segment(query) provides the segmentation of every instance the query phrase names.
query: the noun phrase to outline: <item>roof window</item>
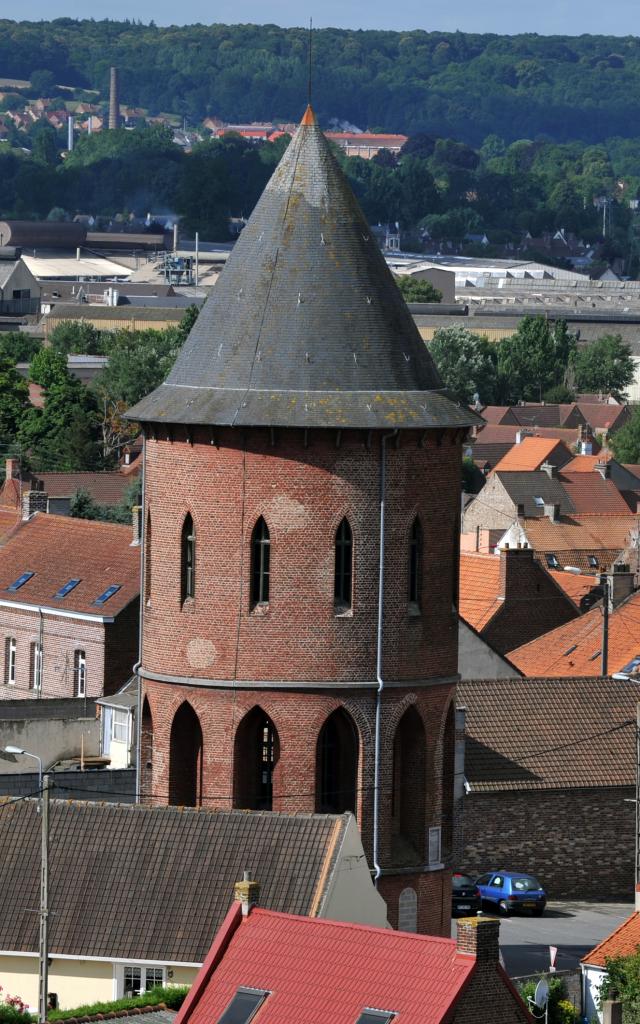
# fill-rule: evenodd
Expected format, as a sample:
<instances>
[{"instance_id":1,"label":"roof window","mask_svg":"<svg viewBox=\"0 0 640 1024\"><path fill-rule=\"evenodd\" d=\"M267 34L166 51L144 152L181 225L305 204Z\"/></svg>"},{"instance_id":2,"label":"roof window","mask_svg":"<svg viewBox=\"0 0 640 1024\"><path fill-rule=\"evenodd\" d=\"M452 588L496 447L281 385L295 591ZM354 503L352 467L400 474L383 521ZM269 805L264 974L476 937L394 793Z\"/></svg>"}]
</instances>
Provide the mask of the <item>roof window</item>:
<instances>
[{"instance_id":1,"label":"roof window","mask_svg":"<svg viewBox=\"0 0 640 1024\"><path fill-rule=\"evenodd\" d=\"M375 1009L365 1008L358 1018L356 1024L388 1024L398 1015L393 1011L384 1011Z\"/></svg>"},{"instance_id":2,"label":"roof window","mask_svg":"<svg viewBox=\"0 0 640 1024\"><path fill-rule=\"evenodd\" d=\"M63 599L81 582L80 578L71 578L55 593L54 598L59 599Z\"/></svg>"},{"instance_id":3,"label":"roof window","mask_svg":"<svg viewBox=\"0 0 640 1024\"><path fill-rule=\"evenodd\" d=\"M95 601L94 604L98 606L102 606L113 596L121 589L121 585L111 585L105 590L101 594Z\"/></svg>"},{"instance_id":4,"label":"roof window","mask_svg":"<svg viewBox=\"0 0 640 1024\"><path fill-rule=\"evenodd\" d=\"M534 496L534 502L536 506L540 507L544 507L545 501L544 503L544 499L540 496Z\"/></svg>"},{"instance_id":5,"label":"roof window","mask_svg":"<svg viewBox=\"0 0 640 1024\"><path fill-rule=\"evenodd\" d=\"M28 571L19 576L10 586L5 589L10 592L16 592L36 574L34 572Z\"/></svg>"},{"instance_id":6,"label":"roof window","mask_svg":"<svg viewBox=\"0 0 640 1024\"><path fill-rule=\"evenodd\" d=\"M619 671L623 673L635 673L640 666L640 655L637 655Z\"/></svg>"},{"instance_id":7,"label":"roof window","mask_svg":"<svg viewBox=\"0 0 640 1024\"><path fill-rule=\"evenodd\" d=\"M217 1024L249 1024L268 995L270 991L243 987L239 987L237 991L223 1013L218 1019Z\"/></svg>"},{"instance_id":8,"label":"roof window","mask_svg":"<svg viewBox=\"0 0 640 1024\"><path fill-rule=\"evenodd\" d=\"M565 651L563 656L567 656L577 649L577 645L575 644Z\"/></svg>"},{"instance_id":9,"label":"roof window","mask_svg":"<svg viewBox=\"0 0 640 1024\"><path fill-rule=\"evenodd\" d=\"M597 568L598 566L598 560L596 556L594 555L588 555L588 560L589 566L593 568Z\"/></svg>"},{"instance_id":10,"label":"roof window","mask_svg":"<svg viewBox=\"0 0 640 1024\"><path fill-rule=\"evenodd\" d=\"M597 650L589 659L589 661L595 661L601 654L601 650Z\"/></svg>"},{"instance_id":11,"label":"roof window","mask_svg":"<svg viewBox=\"0 0 640 1024\"><path fill-rule=\"evenodd\" d=\"M553 569L561 567L558 560L556 555L552 553L546 553L545 556L547 563L548 567Z\"/></svg>"}]
</instances>

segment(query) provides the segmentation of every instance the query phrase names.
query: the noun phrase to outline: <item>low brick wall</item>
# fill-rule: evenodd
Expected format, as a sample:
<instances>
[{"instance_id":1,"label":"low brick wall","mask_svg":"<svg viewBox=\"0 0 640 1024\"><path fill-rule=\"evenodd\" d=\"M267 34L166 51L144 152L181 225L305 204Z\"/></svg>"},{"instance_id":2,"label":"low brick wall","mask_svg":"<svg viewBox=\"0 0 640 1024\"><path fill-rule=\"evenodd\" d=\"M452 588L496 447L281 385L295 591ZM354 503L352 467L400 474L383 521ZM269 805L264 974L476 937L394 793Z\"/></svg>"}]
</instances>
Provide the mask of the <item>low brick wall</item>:
<instances>
[{"instance_id":1,"label":"low brick wall","mask_svg":"<svg viewBox=\"0 0 640 1024\"><path fill-rule=\"evenodd\" d=\"M491 870L506 869L528 871L538 876L552 899L574 899L604 901L628 900L634 892L634 860L635 806L632 801L636 794L631 786L614 788L520 791L467 795L463 801L462 825L463 831L459 868L475 875Z\"/></svg>"}]
</instances>

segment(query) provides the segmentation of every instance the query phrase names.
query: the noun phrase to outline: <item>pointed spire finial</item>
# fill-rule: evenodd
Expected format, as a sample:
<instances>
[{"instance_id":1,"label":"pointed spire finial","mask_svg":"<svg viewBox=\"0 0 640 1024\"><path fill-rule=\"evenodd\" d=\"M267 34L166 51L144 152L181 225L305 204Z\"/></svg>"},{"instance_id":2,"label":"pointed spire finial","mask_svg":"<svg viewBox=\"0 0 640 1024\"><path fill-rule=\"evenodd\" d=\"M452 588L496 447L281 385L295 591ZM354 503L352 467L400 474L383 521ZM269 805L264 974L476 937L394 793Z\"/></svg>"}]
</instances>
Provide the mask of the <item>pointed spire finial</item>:
<instances>
[{"instance_id":1,"label":"pointed spire finial","mask_svg":"<svg viewBox=\"0 0 640 1024\"><path fill-rule=\"evenodd\" d=\"M308 107L311 107L312 87L312 38L313 26L312 17L310 17L309 24L308 53Z\"/></svg>"},{"instance_id":2,"label":"pointed spire finial","mask_svg":"<svg viewBox=\"0 0 640 1024\"><path fill-rule=\"evenodd\" d=\"M316 116L314 111L310 104L309 104L306 109L301 122L301 125L306 126L315 126L317 122Z\"/></svg>"}]
</instances>

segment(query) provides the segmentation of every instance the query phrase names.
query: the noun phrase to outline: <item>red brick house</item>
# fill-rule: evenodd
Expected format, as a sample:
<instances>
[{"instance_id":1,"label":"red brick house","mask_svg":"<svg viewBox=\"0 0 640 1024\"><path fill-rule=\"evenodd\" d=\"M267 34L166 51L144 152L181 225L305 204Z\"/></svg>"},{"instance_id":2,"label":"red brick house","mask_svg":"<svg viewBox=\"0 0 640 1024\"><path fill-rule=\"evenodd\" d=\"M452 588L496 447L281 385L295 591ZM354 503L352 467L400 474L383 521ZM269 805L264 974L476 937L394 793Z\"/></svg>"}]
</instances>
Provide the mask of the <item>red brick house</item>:
<instances>
[{"instance_id":1,"label":"red brick house","mask_svg":"<svg viewBox=\"0 0 640 1024\"><path fill-rule=\"evenodd\" d=\"M304 812L354 812L392 924L398 924L401 894L410 890L417 907L418 931L444 933L449 927L454 748L454 697L457 674L457 595L461 444L476 416L445 398L434 365L339 166L310 109L238 241L166 382L127 414L145 430L145 580L142 658L145 791L177 804Z\"/></svg>"},{"instance_id":2,"label":"red brick house","mask_svg":"<svg viewBox=\"0 0 640 1024\"><path fill-rule=\"evenodd\" d=\"M457 940L395 932L379 928L306 918L262 909L255 906L257 883L246 881L236 885L236 898L215 938L209 954L175 1020L175 1024L201 1024L254 1021L258 1024L392 1024L396 1019L403 1024L471 1024L481 1020L501 1024L524 1024L532 1019L499 961L499 920L492 918L462 918L457 921Z\"/></svg>"},{"instance_id":3,"label":"red brick house","mask_svg":"<svg viewBox=\"0 0 640 1024\"><path fill-rule=\"evenodd\" d=\"M134 543L131 527L37 513L28 522L23 522L0 549L0 640L3 663L0 699L85 696L94 698L117 691L129 678L137 658L139 599L139 545Z\"/></svg>"}]
</instances>

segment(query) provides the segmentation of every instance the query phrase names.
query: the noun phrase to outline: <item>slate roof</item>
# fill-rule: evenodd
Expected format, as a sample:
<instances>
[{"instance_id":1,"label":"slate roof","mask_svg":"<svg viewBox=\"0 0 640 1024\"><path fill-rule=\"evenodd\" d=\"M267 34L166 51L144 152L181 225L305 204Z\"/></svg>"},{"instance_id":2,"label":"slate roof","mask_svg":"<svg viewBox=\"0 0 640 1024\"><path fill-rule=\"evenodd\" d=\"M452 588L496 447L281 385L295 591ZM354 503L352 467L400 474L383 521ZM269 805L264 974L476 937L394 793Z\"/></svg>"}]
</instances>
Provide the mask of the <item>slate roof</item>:
<instances>
[{"instance_id":1,"label":"slate roof","mask_svg":"<svg viewBox=\"0 0 640 1024\"><path fill-rule=\"evenodd\" d=\"M533 437L527 436L518 444L513 446L494 468L494 472L519 471L531 471L538 470L543 463L548 462L556 466L562 466L572 458L571 454L565 444L552 437Z\"/></svg>"},{"instance_id":2,"label":"slate roof","mask_svg":"<svg viewBox=\"0 0 640 1024\"><path fill-rule=\"evenodd\" d=\"M172 807L158 807L52 800L50 806L50 900L49 937L51 953L165 962L202 963L232 901L234 884L248 869L261 883L261 903L269 909L304 915L312 913L317 895L323 895L331 878L350 815L288 815L265 812L210 812ZM40 823L35 801L0 803L0 907L0 950L36 951L38 947L38 917L28 910L39 905Z\"/></svg>"},{"instance_id":3,"label":"slate roof","mask_svg":"<svg viewBox=\"0 0 640 1024\"><path fill-rule=\"evenodd\" d=\"M509 659L527 676L597 676L601 669L602 631L602 608L596 607L585 614L509 652ZM636 591L609 614L608 669L610 673L625 671L637 672L639 667L629 668L635 658L640 658L640 591Z\"/></svg>"},{"instance_id":4,"label":"slate roof","mask_svg":"<svg viewBox=\"0 0 640 1024\"><path fill-rule=\"evenodd\" d=\"M451 1019L452 1008L476 967L476 957L457 952L455 940L324 920L313 920L275 913L257 907L247 917L228 922L228 933L235 926L218 963L206 978L203 974L195 981L196 995L190 1014L185 1003L177 1024L208 1024L219 1019L240 986L270 991L257 1016L261 1024L354 1024L365 1008L380 1008L394 1012L403 1024L432 1024Z\"/></svg>"},{"instance_id":5,"label":"slate roof","mask_svg":"<svg viewBox=\"0 0 640 1024\"><path fill-rule=\"evenodd\" d=\"M577 678L525 678L461 681L457 688L458 705L466 707L465 775L474 792L627 786L635 785L635 728L636 706L640 696L640 681L621 681L608 678Z\"/></svg>"},{"instance_id":6,"label":"slate roof","mask_svg":"<svg viewBox=\"0 0 640 1024\"><path fill-rule=\"evenodd\" d=\"M69 304L57 303L43 319L48 323L56 323L61 320L120 320L127 323L133 319L151 321L174 321L177 325L184 316L184 308L176 308L164 306L160 307L148 305L126 305L112 306L81 304Z\"/></svg>"},{"instance_id":7,"label":"slate roof","mask_svg":"<svg viewBox=\"0 0 640 1024\"><path fill-rule=\"evenodd\" d=\"M62 611L87 613L112 618L139 595L139 546L132 546L132 528L123 525L37 513L27 522L0 548L0 601L58 608ZM54 595L71 578L78 578L81 582L63 598L57 599ZM95 604L96 599L111 585L119 585L120 589L101 606ZM6 589L27 571L35 574L17 590L12 592Z\"/></svg>"},{"instance_id":8,"label":"slate roof","mask_svg":"<svg viewBox=\"0 0 640 1024\"><path fill-rule=\"evenodd\" d=\"M544 505L537 505L534 499L539 496L545 504L559 504L561 514L568 514L574 511L573 505L566 491L557 477L549 477L547 473L541 470L527 471L507 471L495 470L500 482L515 505L523 505L525 517L545 517ZM628 512L628 505L624 507Z\"/></svg>"},{"instance_id":9,"label":"slate roof","mask_svg":"<svg viewBox=\"0 0 640 1024\"><path fill-rule=\"evenodd\" d=\"M591 950L581 959L581 963L604 968L606 959L620 956L628 956L635 953L640 946L640 915L639 911L634 911L621 925Z\"/></svg>"},{"instance_id":10,"label":"slate roof","mask_svg":"<svg viewBox=\"0 0 640 1024\"><path fill-rule=\"evenodd\" d=\"M475 414L446 398L437 371L347 181L309 107L300 126L240 236L213 290L164 384L128 412L130 420L231 425L376 428L462 426L477 422Z\"/></svg>"}]
</instances>

